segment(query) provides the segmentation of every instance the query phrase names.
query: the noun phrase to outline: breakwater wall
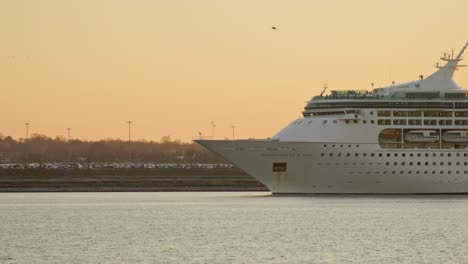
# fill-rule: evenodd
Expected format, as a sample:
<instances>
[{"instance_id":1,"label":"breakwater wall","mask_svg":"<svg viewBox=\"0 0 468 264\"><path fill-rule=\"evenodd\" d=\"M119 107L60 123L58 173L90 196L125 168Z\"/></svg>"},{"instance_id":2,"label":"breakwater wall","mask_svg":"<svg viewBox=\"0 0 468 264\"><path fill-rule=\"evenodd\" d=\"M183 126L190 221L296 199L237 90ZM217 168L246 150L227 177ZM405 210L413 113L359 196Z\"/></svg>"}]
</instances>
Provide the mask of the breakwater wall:
<instances>
[{"instance_id":1,"label":"breakwater wall","mask_svg":"<svg viewBox=\"0 0 468 264\"><path fill-rule=\"evenodd\" d=\"M235 168L205 169L183 169L171 168L169 169L0 169L0 192L88 192L111 191L267 191L266 187L241 170Z\"/></svg>"}]
</instances>

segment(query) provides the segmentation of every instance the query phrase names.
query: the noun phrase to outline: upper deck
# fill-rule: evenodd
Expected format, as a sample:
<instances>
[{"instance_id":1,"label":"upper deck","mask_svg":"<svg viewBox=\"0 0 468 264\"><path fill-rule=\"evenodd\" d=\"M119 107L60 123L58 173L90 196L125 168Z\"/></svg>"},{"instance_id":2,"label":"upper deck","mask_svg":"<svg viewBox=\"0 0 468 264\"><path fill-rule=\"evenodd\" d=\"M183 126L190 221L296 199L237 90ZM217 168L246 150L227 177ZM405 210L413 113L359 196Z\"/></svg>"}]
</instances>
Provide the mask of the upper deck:
<instances>
[{"instance_id":1,"label":"upper deck","mask_svg":"<svg viewBox=\"0 0 468 264\"><path fill-rule=\"evenodd\" d=\"M459 65L463 53L467 47L467 42L463 48L457 56L445 54L440 58L447 63L443 66L435 66L439 69L427 78L425 78L421 75L419 80L375 89L371 91L361 90L333 90L325 96L326 86L319 96L314 96L306 105L305 110L329 108L434 108L468 108L468 91L462 89L452 80L454 73L458 68L467 65Z\"/></svg>"}]
</instances>

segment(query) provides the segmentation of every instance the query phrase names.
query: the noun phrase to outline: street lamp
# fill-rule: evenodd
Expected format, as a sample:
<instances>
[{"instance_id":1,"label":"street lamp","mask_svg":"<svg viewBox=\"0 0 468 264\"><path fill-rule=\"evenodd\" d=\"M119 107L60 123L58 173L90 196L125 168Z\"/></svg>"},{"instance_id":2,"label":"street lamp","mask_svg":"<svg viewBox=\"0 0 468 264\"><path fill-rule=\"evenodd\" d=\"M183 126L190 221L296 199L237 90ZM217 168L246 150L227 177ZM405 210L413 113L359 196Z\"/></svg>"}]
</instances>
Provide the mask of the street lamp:
<instances>
[{"instance_id":1,"label":"street lamp","mask_svg":"<svg viewBox=\"0 0 468 264\"><path fill-rule=\"evenodd\" d=\"M29 127L30 123L28 122L25 123L26 129L26 141L28 139L29 135Z\"/></svg>"},{"instance_id":2,"label":"street lamp","mask_svg":"<svg viewBox=\"0 0 468 264\"><path fill-rule=\"evenodd\" d=\"M131 139L131 125L133 122L129 120L128 122L127 120L128 126L128 137L129 153L128 162L131 163L131 151L130 147Z\"/></svg>"},{"instance_id":3,"label":"street lamp","mask_svg":"<svg viewBox=\"0 0 468 264\"><path fill-rule=\"evenodd\" d=\"M70 134L71 128L66 128L67 132L67 141L71 140L70 139Z\"/></svg>"}]
</instances>

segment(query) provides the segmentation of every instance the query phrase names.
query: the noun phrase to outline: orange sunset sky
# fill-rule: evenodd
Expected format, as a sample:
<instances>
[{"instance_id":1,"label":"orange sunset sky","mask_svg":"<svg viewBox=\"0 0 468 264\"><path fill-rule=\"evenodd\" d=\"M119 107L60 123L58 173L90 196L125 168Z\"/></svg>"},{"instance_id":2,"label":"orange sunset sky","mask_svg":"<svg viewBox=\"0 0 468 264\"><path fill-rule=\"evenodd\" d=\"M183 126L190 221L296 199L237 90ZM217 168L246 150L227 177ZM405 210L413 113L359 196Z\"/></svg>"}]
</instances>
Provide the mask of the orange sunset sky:
<instances>
[{"instance_id":1,"label":"orange sunset sky","mask_svg":"<svg viewBox=\"0 0 468 264\"><path fill-rule=\"evenodd\" d=\"M373 0L337 1L292 0L288 1L262 0L60 0L0 0L0 86L1 92L0 133L18 138L25 137L25 122L31 122L30 133L39 133L51 136L65 135L67 126L72 128L72 137L90 140L127 137L127 120L132 120L132 139L158 140L166 135L189 142L200 131L205 135L211 135L210 122L215 120L215 138L231 137L231 124L237 125L236 137L269 137L300 115L305 102L320 91L326 81L331 89L370 89L372 81L378 86L417 79L420 74L429 75L442 52L454 48L457 53L468 39L468 0L383 1ZM463 68L454 76L457 83L468 89L468 69Z\"/></svg>"}]
</instances>

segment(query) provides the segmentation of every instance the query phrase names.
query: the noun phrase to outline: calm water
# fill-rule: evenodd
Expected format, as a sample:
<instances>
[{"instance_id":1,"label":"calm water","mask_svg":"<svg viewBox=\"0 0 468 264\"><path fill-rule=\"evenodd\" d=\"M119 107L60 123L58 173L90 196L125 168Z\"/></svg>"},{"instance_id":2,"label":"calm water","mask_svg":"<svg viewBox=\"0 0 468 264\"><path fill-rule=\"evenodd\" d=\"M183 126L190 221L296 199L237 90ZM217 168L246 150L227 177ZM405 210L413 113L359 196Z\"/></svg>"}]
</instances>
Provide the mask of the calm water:
<instances>
[{"instance_id":1,"label":"calm water","mask_svg":"<svg viewBox=\"0 0 468 264\"><path fill-rule=\"evenodd\" d=\"M334 196L282 197L272 196L268 193L224 193L30 193L22 194L6 193L0 194L0 263L364 263L468 263L468 196Z\"/></svg>"}]
</instances>

